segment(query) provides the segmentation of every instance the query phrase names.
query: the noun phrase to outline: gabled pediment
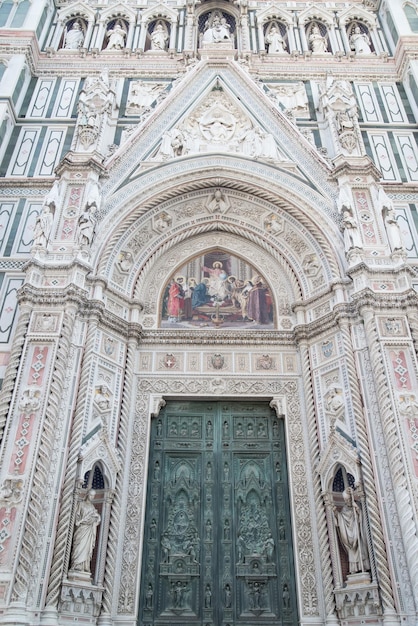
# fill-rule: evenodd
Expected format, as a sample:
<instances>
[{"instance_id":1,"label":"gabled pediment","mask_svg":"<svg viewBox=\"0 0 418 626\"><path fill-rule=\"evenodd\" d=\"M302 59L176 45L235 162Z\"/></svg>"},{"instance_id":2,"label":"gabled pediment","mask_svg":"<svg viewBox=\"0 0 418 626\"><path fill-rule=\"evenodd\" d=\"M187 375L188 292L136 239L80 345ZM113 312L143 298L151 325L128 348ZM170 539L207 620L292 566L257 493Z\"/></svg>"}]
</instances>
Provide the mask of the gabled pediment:
<instances>
[{"instance_id":1,"label":"gabled pediment","mask_svg":"<svg viewBox=\"0 0 418 626\"><path fill-rule=\"evenodd\" d=\"M161 100L149 116L132 131L127 139L108 160L109 178L108 189L120 187L130 181L147 168L169 161L204 154L226 154L245 159L259 160L280 168L291 169L310 185L320 188L322 183L328 189L329 165L312 145L281 111L279 104L272 101L262 86L257 84L236 62L215 63L202 61L175 83L167 96Z\"/></svg>"},{"instance_id":2,"label":"gabled pediment","mask_svg":"<svg viewBox=\"0 0 418 626\"><path fill-rule=\"evenodd\" d=\"M300 24L305 24L312 20L318 20L331 27L334 21L334 16L332 12L320 6L309 6L300 12L298 19Z\"/></svg>"},{"instance_id":3,"label":"gabled pediment","mask_svg":"<svg viewBox=\"0 0 418 626\"><path fill-rule=\"evenodd\" d=\"M263 24L271 20L279 20L285 23L290 26L293 22L293 15L288 11L274 4L272 4L261 10L257 14L257 19L260 24Z\"/></svg>"},{"instance_id":4,"label":"gabled pediment","mask_svg":"<svg viewBox=\"0 0 418 626\"><path fill-rule=\"evenodd\" d=\"M325 448L321 454L320 460L316 468L320 477L323 492L330 490L334 476L339 466L343 466L354 478L356 483L360 482L359 466L360 464L356 448L348 440L338 429L333 429L331 432Z\"/></svg>"},{"instance_id":5,"label":"gabled pediment","mask_svg":"<svg viewBox=\"0 0 418 626\"><path fill-rule=\"evenodd\" d=\"M178 12L174 10L168 6L161 3L151 7L143 11L141 17L142 22L147 23L153 20L153 19L164 18L176 24L178 17Z\"/></svg>"},{"instance_id":6,"label":"gabled pediment","mask_svg":"<svg viewBox=\"0 0 418 626\"><path fill-rule=\"evenodd\" d=\"M136 20L136 13L128 6L121 3L108 7L101 12L101 22L105 23L113 19L120 18L125 19L132 23Z\"/></svg>"},{"instance_id":7,"label":"gabled pediment","mask_svg":"<svg viewBox=\"0 0 418 626\"><path fill-rule=\"evenodd\" d=\"M376 16L360 6L350 6L345 10L341 12L339 16L339 20L340 24L345 25L354 20L358 20L365 23L369 28L373 28L376 24Z\"/></svg>"},{"instance_id":8,"label":"gabled pediment","mask_svg":"<svg viewBox=\"0 0 418 626\"><path fill-rule=\"evenodd\" d=\"M89 6L82 2L77 2L61 9L58 13L58 20L64 22L73 17L82 17L89 21L94 21L95 17L95 11L90 8Z\"/></svg>"},{"instance_id":9,"label":"gabled pediment","mask_svg":"<svg viewBox=\"0 0 418 626\"><path fill-rule=\"evenodd\" d=\"M117 474L121 468L121 461L120 456L110 439L106 428L102 426L89 437L87 437L85 442L80 449L79 459L81 464L81 475L84 476L87 471L91 470L95 462L100 461L106 469L106 474L111 482L110 488L114 488Z\"/></svg>"}]
</instances>

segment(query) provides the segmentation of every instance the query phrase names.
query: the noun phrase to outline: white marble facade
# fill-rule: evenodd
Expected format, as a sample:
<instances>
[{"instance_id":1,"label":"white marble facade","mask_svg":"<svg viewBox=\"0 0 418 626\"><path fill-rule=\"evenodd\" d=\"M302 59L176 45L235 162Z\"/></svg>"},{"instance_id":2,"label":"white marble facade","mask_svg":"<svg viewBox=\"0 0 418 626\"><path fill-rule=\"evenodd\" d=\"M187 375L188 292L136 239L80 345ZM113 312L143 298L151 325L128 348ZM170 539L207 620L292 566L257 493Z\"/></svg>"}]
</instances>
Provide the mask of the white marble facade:
<instances>
[{"instance_id":1,"label":"white marble facade","mask_svg":"<svg viewBox=\"0 0 418 626\"><path fill-rule=\"evenodd\" d=\"M134 626L139 623L141 593L151 611L155 590L141 591L146 575L141 571L151 424L173 400L263 402L284 423L295 579L293 624L415 626L418 618L418 384L417 375L418 161L416 139L418 66L415 4L352 1L348 3L260 2L69 3L41 0L11 4L1 15L0 133L0 374L3 382L0 397L0 624ZM263 623L262 605L253 606L252 618L215 620L208 594L199 618L170 614L174 624L233 626ZM289 588L279 588L283 609L290 607Z\"/></svg>"}]
</instances>

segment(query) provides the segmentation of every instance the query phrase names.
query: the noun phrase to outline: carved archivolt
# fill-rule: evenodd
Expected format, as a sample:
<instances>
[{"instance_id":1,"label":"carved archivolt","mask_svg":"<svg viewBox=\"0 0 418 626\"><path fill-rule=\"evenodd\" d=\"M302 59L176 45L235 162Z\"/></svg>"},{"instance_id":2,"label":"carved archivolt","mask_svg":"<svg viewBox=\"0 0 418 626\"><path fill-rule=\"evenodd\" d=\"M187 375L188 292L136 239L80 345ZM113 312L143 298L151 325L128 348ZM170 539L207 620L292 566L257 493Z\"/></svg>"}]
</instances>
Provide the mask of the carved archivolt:
<instances>
[{"instance_id":1,"label":"carved archivolt","mask_svg":"<svg viewBox=\"0 0 418 626\"><path fill-rule=\"evenodd\" d=\"M183 195L180 199L168 201L140 216L130 228L126 228L112 252L103 273L108 276L114 288L130 296L134 293L139 300L149 302L155 297L153 309L157 306L158 297L157 282L160 290L176 268L188 260L215 246L235 251L238 256L249 259L269 281L276 292L284 285L291 301L312 295L329 281L335 279L335 267L328 263L322 249L308 229L285 211L270 203L224 187L212 187ZM216 202L216 193L220 199Z\"/></svg>"}]
</instances>

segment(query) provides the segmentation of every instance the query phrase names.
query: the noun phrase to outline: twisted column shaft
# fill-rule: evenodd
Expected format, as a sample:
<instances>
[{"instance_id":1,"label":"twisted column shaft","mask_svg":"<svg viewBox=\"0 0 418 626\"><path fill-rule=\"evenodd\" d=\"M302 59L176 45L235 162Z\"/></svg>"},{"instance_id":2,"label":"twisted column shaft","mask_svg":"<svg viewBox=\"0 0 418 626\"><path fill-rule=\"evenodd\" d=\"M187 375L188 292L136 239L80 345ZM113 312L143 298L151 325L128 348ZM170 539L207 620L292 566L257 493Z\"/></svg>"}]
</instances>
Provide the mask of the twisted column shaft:
<instances>
[{"instance_id":1,"label":"twisted column shaft","mask_svg":"<svg viewBox=\"0 0 418 626\"><path fill-rule=\"evenodd\" d=\"M12 595L12 601L26 601L32 569L36 566L34 555L37 544L42 513L46 505L45 498L46 485L51 463L52 452L55 439L56 423L61 400L67 366L67 362L74 325L74 305L70 305L65 312L54 365L46 409L32 484L30 488L30 497L19 556L19 563L16 571Z\"/></svg>"},{"instance_id":2,"label":"twisted column shaft","mask_svg":"<svg viewBox=\"0 0 418 626\"><path fill-rule=\"evenodd\" d=\"M418 541L414 510L411 503L412 497L409 491L408 481L405 472L405 462L399 440L398 430L387 381L388 374L384 361L375 319L372 311L366 310L362 312L365 322L365 330L371 356L377 389L380 416L382 424L394 487L394 494L400 521L407 562L413 590L414 597L418 599Z\"/></svg>"},{"instance_id":3,"label":"twisted column shaft","mask_svg":"<svg viewBox=\"0 0 418 626\"><path fill-rule=\"evenodd\" d=\"M74 511L73 496L77 474L77 461L81 443L85 412L85 401L86 391L89 386L89 380L94 353L95 340L98 321L95 319L89 322L87 336L81 368L78 396L72 426L64 481L61 498L61 506L58 519L54 550L47 591L46 607L56 607L59 601L62 577L68 568L70 544L69 537L69 531L72 527Z\"/></svg>"},{"instance_id":4,"label":"twisted column shaft","mask_svg":"<svg viewBox=\"0 0 418 626\"><path fill-rule=\"evenodd\" d=\"M119 536L124 474L123 469L117 476L114 498L112 504L108 538L104 580L104 591L102 601L102 613L111 614L112 606L112 598L114 591L114 584L115 570ZM127 349L122 397L121 412L120 416L117 446L122 456L126 453L129 428L129 419L132 397L134 370L134 366L137 343L136 339L130 338L128 342Z\"/></svg>"},{"instance_id":5,"label":"twisted column shaft","mask_svg":"<svg viewBox=\"0 0 418 626\"><path fill-rule=\"evenodd\" d=\"M377 494L375 488L376 480L373 470L363 406L358 380L358 374L354 356L349 324L340 320L340 327L344 345L345 359L349 376L351 394L355 418L357 443L361 456L361 466L363 475L364 489L366 495L368 516L367 523L367 530L369 547L373 546L373 550L370 550L372 574L374 580L378 579L383 609L390 612L395 612L392 589L382 525L380 517Z\"/></svg>"},{"instance_id":6,"label":"twisted column shaft","mask_svg":"<svg viewBox=\"0 0 418 626\"><path fill-rule=\"evenodd\" d=\"M319 475L312 473L312 484L314 491L315 506L317 514L317 528L318 534L317 541L318 543L322 567L321 571L323 584L322 591L325 607L326 616L335 615L335 603L333 591L333 579L331 561L331 556L329 548L330 544ZM305 392L306 414L312 467L315 468L318 464L320 455L319 440L315 410L313 388L311 374L312 370L309 352L309 348L305 341L300 344L300 351L302 362L302 370L303 384Z\"/></svg>"},{"instance_id":7,"label":"twisted column shaft","mask_svg":"<svg viewBox=\"0 0 418 626\"><path fill-rule=\"evenodd\" d=\"M0 440L2 440L8 413L15 386L16 378L21 360L22 352L25 341L30 317L30 313L29 309L25 308L20 311L19 319L16 328L9 362L0 394Z\"/></svg>"}]
</instances>

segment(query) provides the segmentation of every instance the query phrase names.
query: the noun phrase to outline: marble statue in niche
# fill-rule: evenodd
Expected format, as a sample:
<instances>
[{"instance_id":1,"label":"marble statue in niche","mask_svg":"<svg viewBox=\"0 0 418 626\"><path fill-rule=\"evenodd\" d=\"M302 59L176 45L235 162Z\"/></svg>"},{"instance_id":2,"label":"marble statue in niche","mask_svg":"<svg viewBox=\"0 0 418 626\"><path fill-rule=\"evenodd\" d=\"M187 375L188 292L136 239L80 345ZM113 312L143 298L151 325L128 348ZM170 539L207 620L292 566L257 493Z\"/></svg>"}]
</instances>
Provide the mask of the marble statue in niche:
<instances>
[{"instance_id":1,"label":"marble statue in niche","mask_svg":"<svg viewBox=\"0 0 418 626\"><path fill-rule=\"evenodd\" d=\"M377 204L380 211L381 211L387 236L390 248L392 253L405 252L399 225L397 221L395 209L392 201L387 194L383 187L379 187L378 193L374 192L374 199Z\"/></svg>"},{"instance_id":2,"label":"marble statue in niche","mask_svg":"<svg viewBox=\"0 0 418 626\"><path fill-rule=\"evenodd\" d=\"M367 32L361 30L360 26L357 23L353 28L352 33L349 39L351 49L354 51L356 55L368 55L373 54L370 45L370 40Z\"/></svg>"},{"instance_id":3,"label":"marble statue in niche","mask_svg":"<svg viewBox=\"0 0 418 626\"><path fill-rule=\"evenodd\" d=\"M274 54L287 53L287 44L285 39L282 35L280 27L275 21L269 27L266 33L265 38L265 42L267 49L268 54Z\"/></svg>"},{"instance_id":4,"label":"marble statue in niche","mask_svg":"<svg viewBox=\"0 0 418 626\"><path fill-rule=\"evenodd\" d=\"M354 216L351 207L344 207L343 211L342 220L344 239L344 243L345 251L348 252L355 248L363 248L361 237L358 226L357 221Z\"/></svg>"},{"instance_id":5,"label":"marble statue in niche","mask_svg":"<svg viewBox=\"0 0 418 626\"><path fill-rule=\"evenodd\" d=\"M77 50L83 47L84 41L84 33L80 21L76 20L68 28L64 36L64 43L63 48L67 50Z\"/></svg>"},{"instance_id":6,"label":"marble statue in niche","mask_svg":"<svg viewBox=\"0 0 418 626\"><path fill-rule=\"evenodd\" d=\"M231 28L224 15L219 11L215 11L209 14L208 18L205 23L202 39L202 45L207 44L232 43L230 28Z\"/></svg>"},{"instance_id":7,"label":"marble statue in niche","mask_svg":"<svg viewBox=\"0 0 418 626\"><path fill-rule=\"evenodd\" d=\"M328 45L327 38L321 34L320 28L317 24L313 24L310 35L308 40L310 48L313 54L323 54L328 52Z\"/></svg>"},{"instance_id":8,"label":"marble statue in niche","mask_svg":"<svg viewBox=\"0 0 418 626\"><path fill-rule=\"evenodd\" d=\"M78 225L77 238L78 242L81 247L89 247L92 243L95 232L96 220L93 212L87 205L85 209L80 216L78 221Z\"/></svg>"},{"instance_id":9,"label":"marble statue in niche","mask_svg":"<svg viewBox=\"0 0 418 626\"><path fill-rule=\"evenodd\" d=\"M334 506L334 517L337 530L343 547L348 556L349 570L350 574L355 574L361 572L366 572L370 570L370 566L362 519L362 512L355 500L354 496L354 492L351 487L347 487L343 493L344 504L340 509Z\"/></svg>"},{"instance_id":10,"label":"marble statue in niche","mask_svg":"<svg viewBox=\"0 0 418 626\"><path fill-rule=\"evenodd\" d=\"M106 38L108 41L105 50L120 50L125 48L125 43L127 32L121 20L117 20L113 27L110 28L106 33Z\"/></svg>"},{"instance_id":11,"label":"marble statue in niche","mask_svg":"<svg viewBox=\"0 0 418 626\"><path fill-rule=\"evenodd\" d=\"M86 493L85 498L79 501L77 508L75 520L75 529L73 539L73 544L71 558L71 570L90 573L90 564L96 540L97 527L100 524L101 518L93 503L95 491L91 490Z\"/></svg>"},{"instance_id":12,"label":"marble statue in niche","mask_svg":"<svg viewBox=\"0 0 418 626\"><path fill-rule=\"evenodd\" d=\"M168 45L169 35L167 27L165 23L160 19L155 25L153 30L150 35L150 39L151 43L150 46L152 51L166 51Z\"/></svg>"}]
</instances>

